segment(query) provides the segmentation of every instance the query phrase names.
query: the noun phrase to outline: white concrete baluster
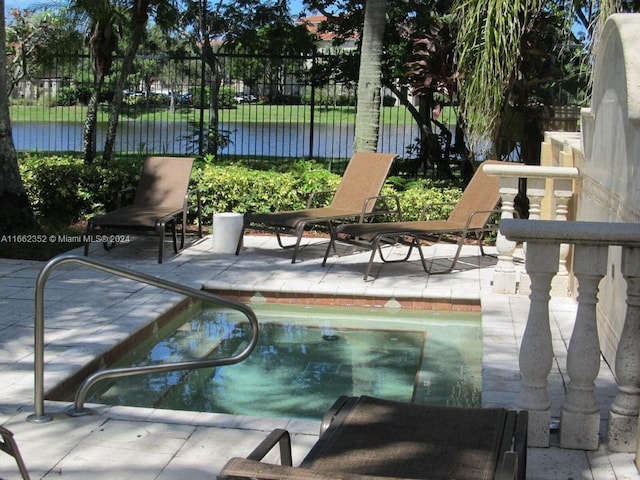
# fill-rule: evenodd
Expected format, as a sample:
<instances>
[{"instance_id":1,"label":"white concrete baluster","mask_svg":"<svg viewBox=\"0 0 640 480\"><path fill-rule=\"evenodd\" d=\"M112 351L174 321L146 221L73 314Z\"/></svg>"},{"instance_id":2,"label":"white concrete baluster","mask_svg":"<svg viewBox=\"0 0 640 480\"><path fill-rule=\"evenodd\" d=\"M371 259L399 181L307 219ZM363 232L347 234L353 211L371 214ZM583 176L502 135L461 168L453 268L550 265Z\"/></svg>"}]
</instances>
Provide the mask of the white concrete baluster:
<instances>
[{"instance_id":1,"label":"white concrete baluster","mask_svg":"<svg viewBox=\"0 0 640 480\"><path fill-rule=\"evenodd\" d=\"M527 196L529 200L529 220L540 220L541 206L542 201L545 196L546 192L545 186L546 180L545 178L538 178L534 177L527 179Z\"/></svg>"},{"instance_id":2,"label":"white concrete baluster","mask_svg":"<svg viewBox=\"0 0 640 480\"><path fill-rule=\"evenodd\" d=\"M529 220L540 220L541 208L542 201L545 196L546 192L545 186L546 180L544 177L533 177L531 178L527 178L527 197L529 200ZM531 293L530 278L527 271L524 271L520 273L520 279L518 287L518 292L523 295L527 295ZM523 251L526 259L527 251L527 247L526 243L523 243Z\"/></svg>"},{"instance_id":3,"label":"white concrete baluster","mask_svg":"<svg viewBox=\"0 0 640 480\"><path fill-rule=\"evenodd\" d=\"M565 400L562 405L560 435L561 448L597 450L599 441L600 409L595 396L595 380L598 374L600 365L600 351L596 320L596 308L599 283L606 273L608 253L608 246L580 245L575 246L574 261L574 272L578 282L578 306L575 323L567 354L567 371L570 379Z\"/></svg>"},{"instance_id":4,"label":"white concrete baluster","mask_svg":"<svg viewBox=\"0 0 640 480\"><path fill-rule=\"evenodd\" d=\"M554 178L553 198L555 209L555 221L566 221L568 213L568 205L573 195L573 180ZM570 288L570 284L569 273L567 267L567 260L570 250L570 245L563 242L560 246L560 255L558 275L552 280L552 296L560 296L565 297L569 294Z\"/></svg>"},{"instance_id":5,"label":"white concrete baluster","mask_svg":"<svg viewBox=\"0 0 640 480\"><path fill-rule=\"evenodd\" d=\"M516 246L516 242L508 240L499 230L496 239L496 247L498 260L496 264L493 283L493 293L512 294L516 292L516 272L513 260L513 256ZM518 178L501 177L500 181L501 209L501 220L510 219L514 219L514 199L518 192Z\"/></svg>"},{"instance_id":6,"label":"white concrete baluster","mask_svg":"<svg viewBox=\"0 0 640 480\"><path fill-rule=\"evenodd\" d=\"M528 242L528 252L526 265L531 281L530 308L526 327L519 354L519 363L521 374L521 388L518 400L518 408L529 410L529 424L528 437L529 445L533 447L549 447L549 426L551 417L550 410L551 404L547 390L547 378L551 370L553 358L552 340L549 322L549 307L551 280L557 271L559 254L558 243L533 242Z\"/></svg>"},{"instance_id":7,"label":"white concrete baluster","mask_svg":"<svg viewBox=\"0 0 640 480\"><path fill-rule=\"evenodd\" d=\"M618 452L635 452L637 448L636 442L640 404L640 352L638 348L640 344L640 248L623 247L621 265L622 273L627 283L627 307L624 324L616 353L615 374L618 384L618 393L609 411L608 432L608 442L610 450Z\"/></svg>"}]
</instances>

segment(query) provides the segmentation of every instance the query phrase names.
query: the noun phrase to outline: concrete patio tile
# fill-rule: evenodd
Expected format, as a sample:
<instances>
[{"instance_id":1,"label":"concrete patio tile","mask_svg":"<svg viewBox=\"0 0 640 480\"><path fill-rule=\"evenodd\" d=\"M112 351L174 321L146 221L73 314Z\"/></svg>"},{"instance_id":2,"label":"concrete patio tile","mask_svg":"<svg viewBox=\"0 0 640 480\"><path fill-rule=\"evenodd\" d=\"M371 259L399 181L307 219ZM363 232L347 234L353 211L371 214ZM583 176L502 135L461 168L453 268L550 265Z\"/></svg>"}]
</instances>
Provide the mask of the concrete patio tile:
<instances>
[{"instance_id":1,"label":"concrete patio tile","mask_svg":"<svg viewBox=\"0 0 640 480\"><path fill-rule=\"evenodd\" d=\"M43 478L60 477L71 480L85 480L89 478L97 480L112 480L116 478L120 480L155 480L175 454L150 451L141 452L130 448L128 446L79 445L54 466L51 474Z\"/></svg>"},{"instance_id":2,"label":"concrete patio tile","mask_svg":"<svg viewBox=\"0 0 640 480\"><path fill-rule=\"evenodd\" d=\"M585 452L574 450L564 450L548 448L529 448L527 462L528 466L527 473L527 480L594 480Z\"/></svg>"},{"instance_id":3,"label":"concrete patio tile","mask_svg":"<svg viewBox=\"0 0 640 480\"><path fill-rule=\"evenodd\" d=\"M299 463L318 436L319 421L292 419L267 419L210 413L168 411L146 408L93 405L94 415L72 419L63 412L70 402L46 402L46 411L56 418L49 424L30 424L25 419L33 409L33 300L2 297L2 286L29 288L44 263L0 261L0 349L5 357L0 366L0 378L3 382L0 422L14 429L33 478L127 478L188 479L212 478L230 457L249 453L273 428L286 426L293 434L294 460ZM194 241L192 246L177 256L168 253L162 266L156 263L157 244L146 240L105 252L97 245L90 256L196 288L207 281L221 289L279 291L283 289L337 295L347 292L400 299L404 295L432 298L445 295L449 298L481 299L483 312L483 406L515 407L520 386L517 353L527 319L529 300L527 296L492 294L491 283L494 258L478 257L475 245L464 251L461 269L450 274L426 276L415 255L410 263L384 264L377 259L368 283L361 278L370 252L358 252L332 258L325 269L319 265L324 253L325 239L311 239L315 245L303 248L299 262L290 264L291 252L278 248L274 236L245 237L248 248L239 256L214 254L210 237ZM46 290L45 383L49 387L111 343L117 343L182 299L179 295L144 286L78 265L62 265L51 274ZM611 454L603 447L595 453L556 449L530 449L528 479L640 479L631 454ZM551 300L553 345L556 355L548 384L553 416L558 416L565 397L566 371L566 348L575 317L575 300ZM606 434L607 410L617 390L612 374L604 362L595 386L602 413L602 434ZM437 254L447 255L452 245L438 245ZM8 477L16 468L10 460L5 469ZM13 297L28 297L26 291L13 291ZM6 472L0 463L0 477ZM75 297L87 301L74 303Z\"/></svg>"}]
</instances>

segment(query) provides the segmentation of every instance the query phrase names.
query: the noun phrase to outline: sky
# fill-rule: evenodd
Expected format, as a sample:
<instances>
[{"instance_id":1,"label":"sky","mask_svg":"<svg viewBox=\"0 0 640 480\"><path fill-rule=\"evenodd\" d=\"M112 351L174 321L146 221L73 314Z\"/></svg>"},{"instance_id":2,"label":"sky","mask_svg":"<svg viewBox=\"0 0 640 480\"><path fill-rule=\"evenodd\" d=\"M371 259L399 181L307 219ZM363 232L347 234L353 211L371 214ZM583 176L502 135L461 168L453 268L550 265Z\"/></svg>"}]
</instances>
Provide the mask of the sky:
<instances>
[{"instance_id":1,"label":"sky","mask_svg":"<svg viewBox=\"0 0 640 480\"><path fill-rule=\"evenodd\" d=\"M5 0L5 12L9 12L12 8L17 8L23 9L54 2L48 2L45 0ZM290 0L290 10L293 15L296 15L304 10L302 0ZM56 3L62 3L60 0Z\"/></svg>"}]
</instances>

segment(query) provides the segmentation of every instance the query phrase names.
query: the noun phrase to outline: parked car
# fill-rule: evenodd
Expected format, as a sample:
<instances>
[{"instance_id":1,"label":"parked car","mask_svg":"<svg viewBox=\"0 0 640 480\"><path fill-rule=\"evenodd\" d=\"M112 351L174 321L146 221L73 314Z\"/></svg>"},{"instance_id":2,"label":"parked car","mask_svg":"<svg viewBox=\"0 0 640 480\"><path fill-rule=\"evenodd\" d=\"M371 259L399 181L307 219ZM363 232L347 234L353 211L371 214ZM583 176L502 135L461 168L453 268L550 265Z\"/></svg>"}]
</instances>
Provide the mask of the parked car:
<instances>
[{"instance_id":1,"label":"parked car","mask_svg":"<svg viewBox=\"0 0 640 480\"><path fill-rule=\"evenodd\" d=\"M251 103L256 102L258 101L258 97L254 95L250 94L239 94L234 97L236 103L240 104L243 103Z\"/></svg>"}]
</instances>

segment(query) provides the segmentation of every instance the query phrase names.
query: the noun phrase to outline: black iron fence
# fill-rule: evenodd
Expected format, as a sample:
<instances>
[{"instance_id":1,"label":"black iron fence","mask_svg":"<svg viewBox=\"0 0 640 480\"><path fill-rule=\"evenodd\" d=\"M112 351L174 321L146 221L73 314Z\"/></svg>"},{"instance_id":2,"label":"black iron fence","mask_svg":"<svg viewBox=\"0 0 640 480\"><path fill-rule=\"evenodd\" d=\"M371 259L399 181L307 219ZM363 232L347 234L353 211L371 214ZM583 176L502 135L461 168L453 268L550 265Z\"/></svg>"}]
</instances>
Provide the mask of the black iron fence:
<instances>
[{"instance_id":1,"label":"black iron fence","mask_svg":"<svg viewBox=\"0 0 640 480\"><path fill-rule=\"evenodd\" d=\"M124 95L115 147L116 152L150 154L201 154L211 115L218 115L218 157L252 159L258 162L277 163L285 158L336 160L349 158L352 153L355 122L355 85L341 81L329 73L320 82L313 74L318 64L328 64L330 59L327 55L283 57L220 54L219 58L219 77L218 107L214 113L210 108L210 98L215 78L199 57L139 56ZM47 73L36 79L24 80L13 90L11 110L14 140L18 151L82 152L83 125L86 115L86 105L93 87L92 60L87 56L68 57L57 55ZM394 152L405 158L414 155L419 131L407 109L389 92L383 95L379 151ZM99 151L104 144L109 97L116 74L107 79L100 109L96 143ZM118 72L116 61L113 71Z\"/></svg>"}]
</instances>

